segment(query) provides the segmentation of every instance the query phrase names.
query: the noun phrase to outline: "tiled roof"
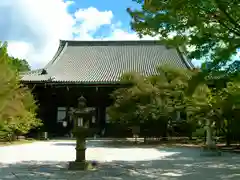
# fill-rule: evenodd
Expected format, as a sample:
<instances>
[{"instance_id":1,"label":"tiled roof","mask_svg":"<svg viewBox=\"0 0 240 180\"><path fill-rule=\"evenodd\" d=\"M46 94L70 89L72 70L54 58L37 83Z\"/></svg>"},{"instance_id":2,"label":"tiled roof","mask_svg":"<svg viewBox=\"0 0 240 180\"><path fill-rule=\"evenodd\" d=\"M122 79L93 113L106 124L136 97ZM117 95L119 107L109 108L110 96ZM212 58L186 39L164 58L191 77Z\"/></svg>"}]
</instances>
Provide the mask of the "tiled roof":
<instances>
[{"instance_id":1,"label":"tiled roof","mask_svg":"<svg viewBox=\"0 0 240 180\"><path fill-rule=\"evenodd\" d=\"M115 83L119 81L119 78L123 73L132 71L141 73L144 75L153 75L157 73L156 66L168 64L179 67L186 68L192 68L193 66L190 61L186 60L182 55L178 49L172 48L168 48L156 41L60 41L59 49L53 59L46 65L44 69L46 72L42 74L42 70L32 71L22 76L22 81L32 81L36 82L43 81L73 83L90 83L94 84L99 83L103 84L108 83Z\"/></svg>"},{"instance_id":2,"label":"tiled roof","mask_svg":"<svg viewBox=\"0 0 240 180\"><path fill-rule=\"evenodd\" d=\"M50 79L48 78L52 78L50 76L42 72L46 71L43 69L36 69L38 70L34 70L27 72L20 73L20 74L22 81L46 81Z\"/></svg>"}]
</instances>

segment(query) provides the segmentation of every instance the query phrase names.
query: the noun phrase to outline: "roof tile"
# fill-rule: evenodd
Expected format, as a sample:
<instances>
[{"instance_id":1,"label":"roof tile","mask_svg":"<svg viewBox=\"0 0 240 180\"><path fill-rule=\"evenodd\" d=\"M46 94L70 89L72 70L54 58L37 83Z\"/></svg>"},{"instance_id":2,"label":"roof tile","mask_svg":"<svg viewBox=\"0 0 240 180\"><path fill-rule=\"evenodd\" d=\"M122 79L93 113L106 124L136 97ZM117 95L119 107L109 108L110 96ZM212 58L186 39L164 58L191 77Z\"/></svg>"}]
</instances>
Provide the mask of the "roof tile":
<instances>
[{"instance_id":1,"label":"roof tile","mask_svg":"<svg viewBox=\"0 0 240 180\"><path fill-rule=\"evenodd\" d=\"M53 82L77 82L82 83L86 82L91 83L95 83L118 82L121 75L126 72L133 71L138 72L144 75L153 75L157 73L156 68L159 65L169 64L175 66L185 68L190 68L191 63L182 57L178 50L174 48L167 48L166 46L156 43L156 41L83 41L61 41L59 48L55 56L44 69L47 71L47 75L41 75L38 73L29 73L23 76L22 81L48 81L50 76Z\"/></svg>"}]
</instances>

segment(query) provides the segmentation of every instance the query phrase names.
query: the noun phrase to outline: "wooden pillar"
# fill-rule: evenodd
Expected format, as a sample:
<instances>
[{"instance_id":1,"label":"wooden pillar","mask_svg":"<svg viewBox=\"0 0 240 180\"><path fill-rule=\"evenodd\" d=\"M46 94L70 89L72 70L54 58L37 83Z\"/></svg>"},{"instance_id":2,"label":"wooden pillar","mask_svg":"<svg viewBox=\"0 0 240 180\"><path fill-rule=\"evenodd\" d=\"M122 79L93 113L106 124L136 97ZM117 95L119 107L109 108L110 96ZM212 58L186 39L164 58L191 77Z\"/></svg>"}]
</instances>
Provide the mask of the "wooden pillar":
<instances>
[{"instance_id":1,"label":"wooden pillar","mask_svg":"<svg viewBox=\"0 0 240 180\"><path fill-rule=\"evenodd\" d=\"M54 136L57 132L58 134L58 128L56 128L58 124L57 123L57 115L58 111L57 100L56 101L57 97L57 92L56 94L55 89L51 88L50 90L50 88L46 90L49 92L47 97L46 98L47 103L46 107L47 115L46 113L47 118L46 116L48 123L47 122L48 126L48 130L49 132L54 134Z\"/></svg>"},{"instance_id":2,"label":"wooden pillar","mask_svg":"<svg viewBox=\"0 0 240 180\"><path fill-rule=\"evenodd\" d=\"M101 129L105 128L106 122L106 117L105 112L106 114L106 109L103 105L99 107L99 119L100 121L99 122Z\"/></svg>"},{"instance_id":3,"label":"wooden pillar","mask_svg":"<svg viewBox=\"0 0 240 180\"><path fill-rule=\"evenodd\" d=\"M100 87L96 88L96 92L97 100L96 98L97 104L96 102L97 110L97 119L96 117L98 124L98 125L101 131L102 130L105 128L105 110L106 112L105 103L106 99L104 99L105 95L104 97L104 89L102 88L98 88Z\"/></svg>"}]
</instances>

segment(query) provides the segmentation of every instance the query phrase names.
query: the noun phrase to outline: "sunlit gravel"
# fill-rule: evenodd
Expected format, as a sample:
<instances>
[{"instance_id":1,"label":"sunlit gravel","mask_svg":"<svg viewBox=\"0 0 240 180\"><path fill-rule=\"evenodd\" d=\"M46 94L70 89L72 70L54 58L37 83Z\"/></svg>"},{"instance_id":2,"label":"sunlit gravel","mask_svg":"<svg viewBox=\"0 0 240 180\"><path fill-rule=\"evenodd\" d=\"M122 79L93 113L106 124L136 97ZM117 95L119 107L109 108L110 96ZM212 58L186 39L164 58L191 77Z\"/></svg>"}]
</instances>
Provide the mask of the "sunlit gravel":
<instances>
[{"instance_id":1,"label":"sunlit gravel","mask_svg":"<svg viewBox=\"0 0 240 180\"><path fill-rule=\"evenodd\" d=\"M107 145L104 140L96 141L87 141L88 148L86 152L86 158L90 161L97 161L98 165L95 171L76 172L67 170L68 161L75 161L75 145L74 141L59 141L37 142L30 144L0 147L0 180L22 180L20 179L42 180L46 179L51 180L57 179L64 180L73 180L77 179L92 180L96 180L107 179L112 180L116 179L121 180L139 180L143 179L162 180L240 180L240 155L236 154L225 153L220 157L204 157L200 156L200 150L196 148L174 148L152 147L116 147Z\"/></svg>"}]
</instances>

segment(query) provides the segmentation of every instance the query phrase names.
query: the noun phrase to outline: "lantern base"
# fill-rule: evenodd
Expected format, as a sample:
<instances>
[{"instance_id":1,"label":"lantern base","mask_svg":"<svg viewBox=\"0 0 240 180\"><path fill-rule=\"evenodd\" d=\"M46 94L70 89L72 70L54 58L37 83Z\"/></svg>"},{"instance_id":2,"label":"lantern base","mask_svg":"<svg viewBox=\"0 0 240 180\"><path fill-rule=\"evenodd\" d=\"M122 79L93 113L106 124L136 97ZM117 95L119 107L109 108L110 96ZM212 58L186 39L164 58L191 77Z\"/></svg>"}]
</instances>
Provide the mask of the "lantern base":
<instances>
[{"instance_id":1,"label":"lantern base","mask_svg":"<svg viewBox=\"0 0 240 180\"><path fill-rule=\"evenodd\" d=\"M71 161L72 162L69 162L68 170L69 168L69 170L78 171L90 170L94 169L92 165L90 165L92 164L86 161L76 162L78 161Z\"/></svg>"}]
</instances>

